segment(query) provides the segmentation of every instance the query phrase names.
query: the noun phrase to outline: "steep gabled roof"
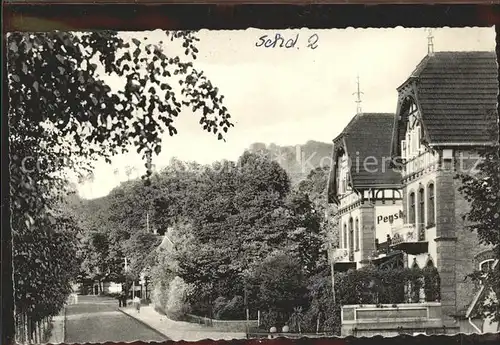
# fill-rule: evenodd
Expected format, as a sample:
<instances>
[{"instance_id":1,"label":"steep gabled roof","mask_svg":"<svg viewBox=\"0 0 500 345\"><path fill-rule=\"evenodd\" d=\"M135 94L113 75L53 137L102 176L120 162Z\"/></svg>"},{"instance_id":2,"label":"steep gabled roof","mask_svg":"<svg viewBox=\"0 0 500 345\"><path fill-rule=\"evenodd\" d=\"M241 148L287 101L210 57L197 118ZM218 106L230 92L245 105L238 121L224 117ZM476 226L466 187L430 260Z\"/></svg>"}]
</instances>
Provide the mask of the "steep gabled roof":
<instances>
[{"instance_id":1,"label":"steep gabled roof","mask_svg":"<svg viewBox=\"0 0 500 345\"><path fill-rule=\"evenodd\" d=\"M498 68L495 52L480 51L482 52L437 52L432 55L426 56L417 67L405 84L414 80L416 81L416 98L427 133L429 144L434 145L470 144L474 143L485 144L498 141L498 114L497 109L498 87Z\"/></svg>"},{"instance_id":2,"label":"steep gabled roof","mask_svg":"<svg viewBox=\"0 0 500 345\"><path fill-rule=\"evenodd\" d=\"M360 113L355 116L342 132L341 134L334 139L333 158L333 162L328 185L328 196L329 202L333 202L336 198L337 187L336 182L337 169L336 169L339 156L342 151L346 152L349 158L351 166L351 184L353 188L358 190L363 189L389 187L398 187L401 183L401 178L400 174L389 167L390 152L392 131L395 115L387 113Z\"/></svg>"}]
</instances>

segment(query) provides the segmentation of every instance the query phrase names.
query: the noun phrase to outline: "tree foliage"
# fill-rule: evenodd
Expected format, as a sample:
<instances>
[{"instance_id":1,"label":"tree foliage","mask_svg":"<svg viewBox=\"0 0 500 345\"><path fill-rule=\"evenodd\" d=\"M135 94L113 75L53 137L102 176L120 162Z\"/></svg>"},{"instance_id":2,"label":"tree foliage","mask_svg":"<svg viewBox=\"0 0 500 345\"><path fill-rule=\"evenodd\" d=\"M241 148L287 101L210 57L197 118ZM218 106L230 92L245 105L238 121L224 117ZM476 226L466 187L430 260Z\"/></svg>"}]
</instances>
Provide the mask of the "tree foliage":
<instances>
[{"instance_id":1,"label":"tree foliage","mask_svg":"<svg viewBox=\"0 0 500 345\"><path fill-rule=\"evenodd\" d=\"M481 160L476 167L475 174L466 173L462 173L457 176L461 181L461 185L459 190L470 204L470 209L464 217L470 224L469 229L477 233L480 243L490 247L494 254L494 258L500 260L500 162L499 158L498 147L493 147L484 149L480 151ZM485 275L484 272L471 272L473 279L480 280L487 290L492 292L494 297L489 299L488 304L481 308L483 315L497 321L500 320L500 273L497 265L497 269L492 271Z\"/></svg>"},{"instance_id":2,"label":"tree foliage","mask_svg":"<svg viewBox=\"0 0 500 345\"><path fill-rule=\"evenodd\" d=\"M194 32L164 32L165 42L148 42L146 38L119 34L115 32L51 32L47 33L11 33L7 38L7 68L9 83L10 200L14 248L14 272L17 310L36 318L41 309L53 315L68 296L70 283L79 275L77 258L82 259L87 274L97 277L116 275L123 260L121 242L127 239L131 231L118 225L111 233L107 225L115 225L100 211L88 221L79 216L74 224L55 212L71 190L68 181L71 172L93 179L92 167L95 161L102 158L109 162L114 155L133 149L142 155L145 162L145 181L152 175L152 157L161 153L163 133L176 134L175 120L181 112L189 111L199 114L200 126L206 131L213 133L221 140L232 125L228 111L222 102L223 97L202 71L196 69L193 63L198 51L195 45L198 40ZM166 44L173 48L177 44L182 54L167 55L163 49ZM128 219L127 227L135 227L139 219ZM74 232L81 224L84 229L83 235ZM79 247L73 247L77 238L81 240Z\"/></svg>"},{"instance_id":3,"label":"tree foliage","mask_svg":"<svg viewBox=\"0 0 500 345\"><path fill-rule=\"evenodd\" d=\"M46 209L48 200L61 190L62 177L56 178L63 162L63 168L88 167L88 163L100 157L109 158L134 146L146 161L147 174L151 175L151 156L161 152L162 134L166 130L171 136L177 133L173 120L186 108L200 113L200 124L203 129L218 135L218 139L223 139L223 135L232 125L228 111L222 104L223 97L202 72L194 68L192 61L198 52L195 43L198 39L193 32L167 32L164 37L181 43L188 58L167 56L163 50L164 42L150 43L146 39L126 39L114 32L73 33L69 32L53 32L44 34L14 33L8 36L8 61L10 105L11 153L12 207L31 225L32 214ZM46 165L43 170L37 169L35 176L25 173L26 158L32 162L43 161ZM112 89L104 76L114 76L123 81L123 86Z\"/></svg>"},{"instance_id":4,"label":"tree foliage","mask_svg":"<svg viewBox=\"0 0 500 345\"><path fill-rule=\"evenodd\" d=\"M77 245L75 234L77 230L73 220L63 215L55 215L56 224L51 224L37 218L35 222L36 229L29 229L18 227L13 233L13 251L14 279L16 283L15 296L15 306L17 314L25 314L33 321L39 321L46 317L56 315L65 302L72 289L71 283L78 271L78 263L76 255Z\"/></svg>"},{"instance_id":5,"label":"tree foliage","mask_svg":"<svg viewBox=\"0 0 500 345\"><path fill-rule=\"evenodd\" d=\"M298 306L305 306L305 298L306 294L304 276L302 268L299 262L293 257L284 252L273 252L260 264L253 267L249 274L249 279L252 287L257 290L252 291L257 308L264 310L274 311L282 314L285 318L289 318L293 312L294 308Z\"/></svg>"},{"instance_id":6,"label":"tree foliage","mask_svg":"<svg viewBox=\"0 0 500 345\"><path fill-rule=\"evenodd\" d=\"M139 263L137 273L149 266L155 289L166 289L176 276L194 287L187 299L194 313L202 315L216 315L212 309L216 300L223 298L227 304L221 310L220 316L233 314L232 310L239 304L237 296L244 297L247 282L245 277L250 267L259 266L274 250L285 250L299 267L299 273L307 276L316 271L318 258L322 255L320 229L320 217L308 195L291 189L287 174L277 163L261 155L245 152L236 162L222 161L205 166L174 159L166 168L151 176L151 184L147 186L136 181L127 181L110 193L106 198L104 209L107 213L107 219L99 221L111 242L122 239L123 255L128 257L131 264ZM155 237L145 233L145 214L150 213L149 219L150 231L154 229L167 234L160 249L152 250L158 243L146 239ZM156 299L165 301L167 297L156 291Z\"/></svg>"}]
</instances>

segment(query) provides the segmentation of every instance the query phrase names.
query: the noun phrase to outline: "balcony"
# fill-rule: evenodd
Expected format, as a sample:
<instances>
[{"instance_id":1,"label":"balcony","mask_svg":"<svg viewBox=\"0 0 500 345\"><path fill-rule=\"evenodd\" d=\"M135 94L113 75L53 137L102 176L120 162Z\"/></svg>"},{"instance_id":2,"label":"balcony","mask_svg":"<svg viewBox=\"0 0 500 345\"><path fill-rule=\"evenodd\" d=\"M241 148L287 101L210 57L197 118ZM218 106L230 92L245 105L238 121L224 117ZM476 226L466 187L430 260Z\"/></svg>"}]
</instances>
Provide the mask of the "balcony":
<instances>
[{"instance_id":1,"label":"balcony","mask_svg":"<svg viewBox=\"0 0 500 345\"><path fill-rule=\"evenodd\" d=\"M391 246L392 243L390 238L388 237L386 241L384 242L379 242L376 238L375 243L375 251L373 251L372 256L374 258L387 255L391 253L394 250Z\"/></svg>"},{"instance_id":2,"label":"balcony","mask_svg":"<svg viewBox=\"0 0 500 345\"><path fill-rule=\"evenodd\" d=\"M377 240L375 240L375 249L369 257L369 261L376 266L379 267L385 266L391 262L397 259L396 257L401 255L402 251L392 247L392 242L389 236L387 241L381 243Z\"/></svg>"},{"instance_id":3,"label":"balcony","mask_svg":"<svg viewBox=\"0 0 500 345\"><path fill-rule=\"evenodd\" d=\"M403 177L419 172L439 163L439 156L437 153L433 153L426 151L418 154L419 155L409 157L405 157L405 164L403 168Z\"/></svg>"},{"instance_id":4,"label":"balcony","mask_svg":"<svg viewBox=\"0 0 500 345\"><path fill-rule=\"evenodd\" d=\"M417 224L405 224L402 226L392 228L392 233L391 246L393 249L400 250L408 254L416 255L428 252L428 242L426 238L425 225L419 223Z\"/></svg>"},{"instance_id":5,"label":"balcony","mask_svg":"<svg viewBox=\"0 0 500 345\"><path fill-rule=\"evenodd\" d=\"M356 268L356 264L353 260L352 256L347 248L333 248L328 251L329 260L334 266L335 271L341 272Z\"/></svg>"}]
</instances>

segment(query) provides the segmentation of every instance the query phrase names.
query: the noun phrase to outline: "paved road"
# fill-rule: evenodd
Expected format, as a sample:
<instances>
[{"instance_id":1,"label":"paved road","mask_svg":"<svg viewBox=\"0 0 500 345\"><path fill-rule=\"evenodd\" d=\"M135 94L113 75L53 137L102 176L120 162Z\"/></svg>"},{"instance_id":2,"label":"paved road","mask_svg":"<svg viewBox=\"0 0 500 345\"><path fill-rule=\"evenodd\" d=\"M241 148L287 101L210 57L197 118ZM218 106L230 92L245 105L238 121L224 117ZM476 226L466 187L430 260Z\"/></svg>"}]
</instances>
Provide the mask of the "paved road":
<instances>
[{"instance_id":1,"label":"paved road","mask_svg":"<svg viewBox=\"0 0 500 345\"><path fill-rule=\"evenodd\" d=\"M79 296L78 303L67 306L66 331L65 343L103 343L108 341L115 342L130 342L139 340L147 342L154 341L162 341L169 340L142 324L138 321L124 314L118 310L118 304L116 300L104 297L86 296Z\"/></svg>"}]
</instances>

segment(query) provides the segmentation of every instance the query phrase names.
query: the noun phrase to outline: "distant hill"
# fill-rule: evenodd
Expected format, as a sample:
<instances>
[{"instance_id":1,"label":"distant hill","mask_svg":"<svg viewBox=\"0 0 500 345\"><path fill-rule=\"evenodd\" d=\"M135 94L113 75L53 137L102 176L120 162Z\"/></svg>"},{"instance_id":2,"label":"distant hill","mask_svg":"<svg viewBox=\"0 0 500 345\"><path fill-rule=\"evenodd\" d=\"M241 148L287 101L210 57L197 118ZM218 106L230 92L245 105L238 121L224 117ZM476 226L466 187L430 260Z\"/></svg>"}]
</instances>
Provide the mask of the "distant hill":
<instances>
[{"instance_id":1,"label":"distant hill","mask_svg":"<svg viewBox=\"0 0 500 345\"><path fill-rule=\"evenodd\" d=\"M254 143L247 150L253 153L263 153L269 156L272 160L277 162L286 170L290 177L293 185L298 183L309 174L309 172L317 167L331 166L332 152L333 144L315 141L311 140L302 145L288 146L282 146L274 144Z\"/></svg>"}]
</instances>

